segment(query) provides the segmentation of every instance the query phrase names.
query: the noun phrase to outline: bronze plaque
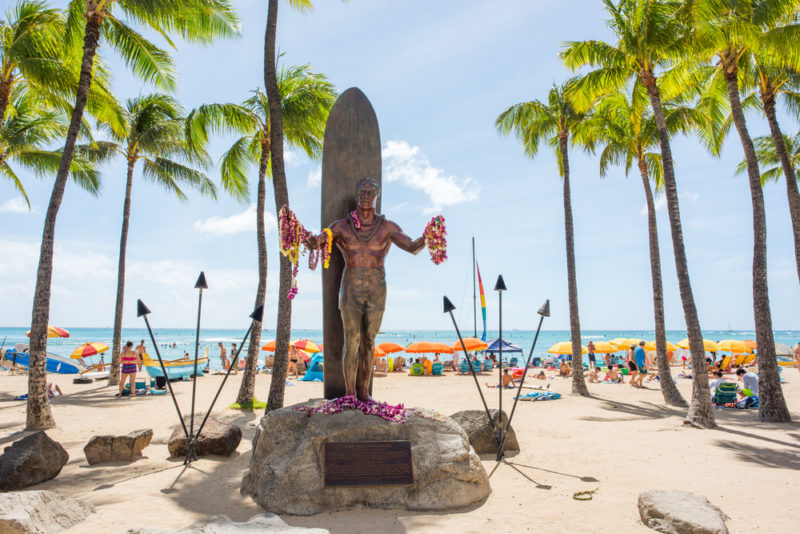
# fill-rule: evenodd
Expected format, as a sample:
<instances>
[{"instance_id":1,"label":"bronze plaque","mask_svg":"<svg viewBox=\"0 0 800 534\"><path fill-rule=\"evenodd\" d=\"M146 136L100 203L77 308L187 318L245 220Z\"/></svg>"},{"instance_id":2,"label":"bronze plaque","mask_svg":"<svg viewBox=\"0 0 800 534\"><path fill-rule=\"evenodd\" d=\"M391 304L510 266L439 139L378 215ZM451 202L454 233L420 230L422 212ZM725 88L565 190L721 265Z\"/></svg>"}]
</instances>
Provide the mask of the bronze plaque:
<instances>
[{"instance_id":1,"label":"bronze plaque","mask_svg":"<svg viewBox=\"0 0 800 534\"><path fill-rule=\"evenodd\" d=\"M324 442L324 483L325 487L350 486L409 485L414 483L410 444L410 441L364 441L360 442Z\"/></svg>"}]
</instances>

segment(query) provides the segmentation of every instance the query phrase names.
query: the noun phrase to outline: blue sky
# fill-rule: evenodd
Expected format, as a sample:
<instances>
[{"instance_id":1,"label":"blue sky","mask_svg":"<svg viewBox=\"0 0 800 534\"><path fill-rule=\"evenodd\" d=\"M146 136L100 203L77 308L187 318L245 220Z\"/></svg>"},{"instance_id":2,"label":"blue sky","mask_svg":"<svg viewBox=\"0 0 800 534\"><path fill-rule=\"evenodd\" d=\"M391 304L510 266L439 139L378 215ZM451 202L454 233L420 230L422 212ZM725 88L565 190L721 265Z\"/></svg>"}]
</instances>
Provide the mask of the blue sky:
<instances>
[{"instance_id":1,"label":"blue sky","mask_svg":"<svg viewBox=\"0 0 800 534\"><path fill-rule=\"evenodd\" d=\"M318 2L313 12L299 13L281 2L277 41L285 64L309 64L329 77L339 91L358 85L371 100L379 120L384 156L383 212L416 238L432 215L442 212L448 223L449 261L435 267L425 250L415 257L393 248L387 259L389 294L383 329L449 329L440 307L443 293L457 305L457 316L466 330L472 323L471 237L475 237L478 260L488 293L490 328L497 327L497 294L490 290L501 273L509 289L504 295L504 328L535 329L537 308L549 297L552 311L547 329L568 329L562 186L552 152L545 146L535 161L525 157L517 140L500 136L493 125L497 115L513 103L545 98L549 88L569 75L556 56L565 40L610 39L600 0L511 0L491 5L485 1L359 0ZM188 202L178 202L136 175L134 186L128 256L124 326L141 327L135 315L135 299L142 298L153 311L152 322L161 327L190 327L196 318L195 278L204 269L210 287L204 295L204 324L210 327L245 327L257 282L254 208L222 196L216 203L192 193ZM616 169L600 180L597 157L575 150L570 154L580 316L583 329L652 329L652 303L644 196L639 178ZM747 178L733 174L743 152L733 130L720 159L711 158L692 137L674 139L673 148L689 270L703 329L753 329L751 280L752 222ZM106 327L112 325L125 170L120 160L104 168L102 193L97 199L69 184L58 218L51 315L53 325ZM200 47L181 44L175 54L180 76L177 96L187 109L206 102L240 102L263 81L263 40L266 2L238 1L244 31L241 39ZM34 210L23 209L8 182L0 182L0 326L29 326L41 230L53 182L29 177L25 182ZM770 299L775 329L798 329L796 307L800 299L784 183L766 185ZM293 151L287 170L292 207L306 226L319 230L320 197L319 165ZM658 210L667 328L684 329L667 218L662 199ZM321 329L320 274L302 267L293 315L294 328ZM277 283L277 237L273 222L268 225L269 277L265 326L274 329ZM115 74L114 88L123 99L153 90L131 77L119 60L106 54ZM766 121L756 113L748 117L752 135L767 135ZM779 117L785 133L795 133L798 121L784 113ZM215 139L211 152L216 161L231 139ZM274 199L270 193L266 204L274 222Z\"/></svg>"}]
</instances>

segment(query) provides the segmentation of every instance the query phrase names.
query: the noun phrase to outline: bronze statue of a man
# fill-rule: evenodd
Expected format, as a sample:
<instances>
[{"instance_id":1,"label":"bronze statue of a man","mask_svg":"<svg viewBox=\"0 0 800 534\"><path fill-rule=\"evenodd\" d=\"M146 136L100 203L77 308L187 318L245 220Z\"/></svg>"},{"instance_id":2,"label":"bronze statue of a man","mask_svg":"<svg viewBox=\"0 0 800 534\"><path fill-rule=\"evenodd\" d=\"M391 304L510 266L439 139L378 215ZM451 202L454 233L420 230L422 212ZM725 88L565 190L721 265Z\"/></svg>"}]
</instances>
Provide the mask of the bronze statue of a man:
<instances>
[{"instance_id":1,"label":"bronze statue of a man","mask_svg":"<svg viewBox=\"0 0 800 534\"><path fill-rule=\"evenodd\" d=\"M334 243L343 254L345 265L340 288L339 303L344 332L343 368L346 395L355 394L362 400L369 400L369 387L373 366L375 337L380 328L382 317L385 309L386 291L384 260L392 244L415 255L425 247L424 236L414 240L404 233L398 225L375 212L376 201L380 193L377 182L366 177L357 184L357 199L356 218L349 214L346 218L334 221L329 228ZM326 243L328 238L326 232L321 235L309 238L306 245L316 248Z\"/></svg>"}]
</instances>

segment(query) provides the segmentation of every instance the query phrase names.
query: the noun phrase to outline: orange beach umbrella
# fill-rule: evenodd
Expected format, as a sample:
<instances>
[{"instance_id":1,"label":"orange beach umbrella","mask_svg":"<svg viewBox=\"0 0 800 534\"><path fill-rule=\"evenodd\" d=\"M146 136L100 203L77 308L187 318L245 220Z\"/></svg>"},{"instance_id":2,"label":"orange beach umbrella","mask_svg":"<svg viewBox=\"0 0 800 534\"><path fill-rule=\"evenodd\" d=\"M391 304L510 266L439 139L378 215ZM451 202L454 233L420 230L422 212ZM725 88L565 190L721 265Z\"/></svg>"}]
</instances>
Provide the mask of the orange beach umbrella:
<instances>
[{"instance_id":1,"label":"orange beach umbrella","mask_svg":"<svg viewBox=\"0 0 800 534\"><path fill-rule=\"evenodd\" d=\"M451 354L454 352L452 348L442 343L421 341L413 343L406 347L405 352L410 353L446 353Z\"/></svg>"},{"instance_id":2,"label":"orange beach umbrella","mask_svg":"<svg viewBox=\"0 0 800 534\"><path fill-rule=\"evenodd\" d=\"M467 351L474 351L487 349L488 345L486 342L476 338L468 337L463 339L464 345ZM463 348L461 344L461 341L457 340L450 347L455 351L463 351Z\"/></svg>"},{"instance_id":3,"label":"orange beach umbrella","mask_svg":"<svg viewBox=\"0 0 800 534\"><path fill-rule=\"evenodd\" d=\"M386 356L386 352L381 349L380 347L376 346L374 348L374 358L378 358Z\"/></svg>"},{"instance_id":4,"label":"orange beach umbrella","mask_svg":"<svg viewBox=\"0 0 800 534\"><path fill-rule=\"evenodd\" d=\"M266 344L262 346L261 350L271 352L275 352L276 348L276 342L277 341L273 340L266 343Z\"/></svg>"},{"instance_id":5,"label":"orange beach umbrella","mask_svg":"<svg viewBox=\"0 0 800 534\"><path fill-rule=\"evenodd\" d=\"M69 338L70 336L69 332L65 329L49 325L48 324L47 333L47 338ZM26 334L27 337L30 337L31 333L29 330Z\"/></svg>"},{"instance_id":6,"label":"orange beach umbrella","mask_svg":"<svg viewBox=\"0 0 800 534\"><path fill-rule=\"evenodd\" d=\"M401 352L407 350L403 346L393 342L383 342L376 346L386 353Z\"/></svg>"},{"instance_id":7,"label":"orange beach umbrella","mask_svg":"<svg viewBox=\"0 0 800 534\"><path fill-rule=\"evenodd\" d=\"M99 354L108 350L109 347L106 344L98 342L92 342L81 345L72 352L70 356L73 359L78 359Z\"/></svg>"}]
</instances>

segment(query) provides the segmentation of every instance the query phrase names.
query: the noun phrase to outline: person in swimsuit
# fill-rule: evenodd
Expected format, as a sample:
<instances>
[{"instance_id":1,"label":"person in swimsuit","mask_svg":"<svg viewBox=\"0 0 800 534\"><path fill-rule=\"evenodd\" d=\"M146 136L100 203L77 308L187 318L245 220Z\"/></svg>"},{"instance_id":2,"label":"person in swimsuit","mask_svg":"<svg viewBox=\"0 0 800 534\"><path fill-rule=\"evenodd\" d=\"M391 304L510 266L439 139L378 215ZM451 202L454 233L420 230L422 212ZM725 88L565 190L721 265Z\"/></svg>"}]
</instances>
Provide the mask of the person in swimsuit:
<instances>
[{"instance_id":1,"label":"person in swimsuit","mask_svg":"<svg viewBox=\"0 0 800 534\"><path fill-rule=\"evenodd\" d=\"M237 348L236 343L232 343L231 354L232 359L236 356ZM238 369L239 371L238 364L238 360L237 363L234 367L233 372L233 374L238 374Z\"/></svg>"},{"instance_id":2,"label":"person in swimsuit","mask_svg":"<svg viewBox=\"0 0 800 534\"><path fill-rule=\"evenodd\" d=\"M227 352L225 348L224 347L222 342L219 342L218 345L220 349L220 355L221 365L223 370L227 370L228 366L227 356Z\"/></svg>"},{"instance_id":3,"label":"person in swimsuit","mask_svg":"<svg viewBox=\"0 0 800 534\"><path fill-rule=\"evenodd\" d=\"M143 354L145 353L146 349L144 340L142 339L140 343L136 348L136 351L138 355L139 360L137 363L138 371L142 371L143 361Z\"/></svg>"},{"instance_id":4,"label":"person in swimsuit","mask_svg":"<svg viewBox=\"0 0 800 534\"><path fill-rule=\"evenodd\" d=\"M133 342L128 340L121 354L121 361L122 365L121 372L121 378L118 397L122 398L123 388L127 378L129 381L131 393L131 397L136 397L135 379L137 374L139 357L136 351L133 350Z\"/></svg>"},{"instance_id":5,"label":"person in swimsuit","mask_svg":"<svg viewBox=\"0 0 800 534\"><path fill-rule=\"evenodd\" d=\"M629 383L633 387L635 387L636 378L638 375L638 370L637 365L635 361L635 351L636 345L631 345L629 350L627 354L627 364L629 369L630 379Z\"/></svg>"},{"instance_id":6,"label":"person in swimsuit","mask_svg":"<svg viewBox=\"0 0 800 534\"><path fill-rule=\"evenodd\" d=\"M411 254L418 254L425 246L424 236L414 240L405 234L397 224L375 213L375 205L380 192L378 182L368 177L357 183L357 209L345 218L333 222L329 228L333 242L343 254L345 263L339 294L339 308L343 322L344 340L343 370L346 395L355 394L362 400L369 400L369 386L373 368L374 341L381 324L386 298L386 288L384 262L392 244ZM317 248L327 243L328 235L324 232L318 236L310 236L305 243L310 248Z\"/></svg>"}]
</instances>

